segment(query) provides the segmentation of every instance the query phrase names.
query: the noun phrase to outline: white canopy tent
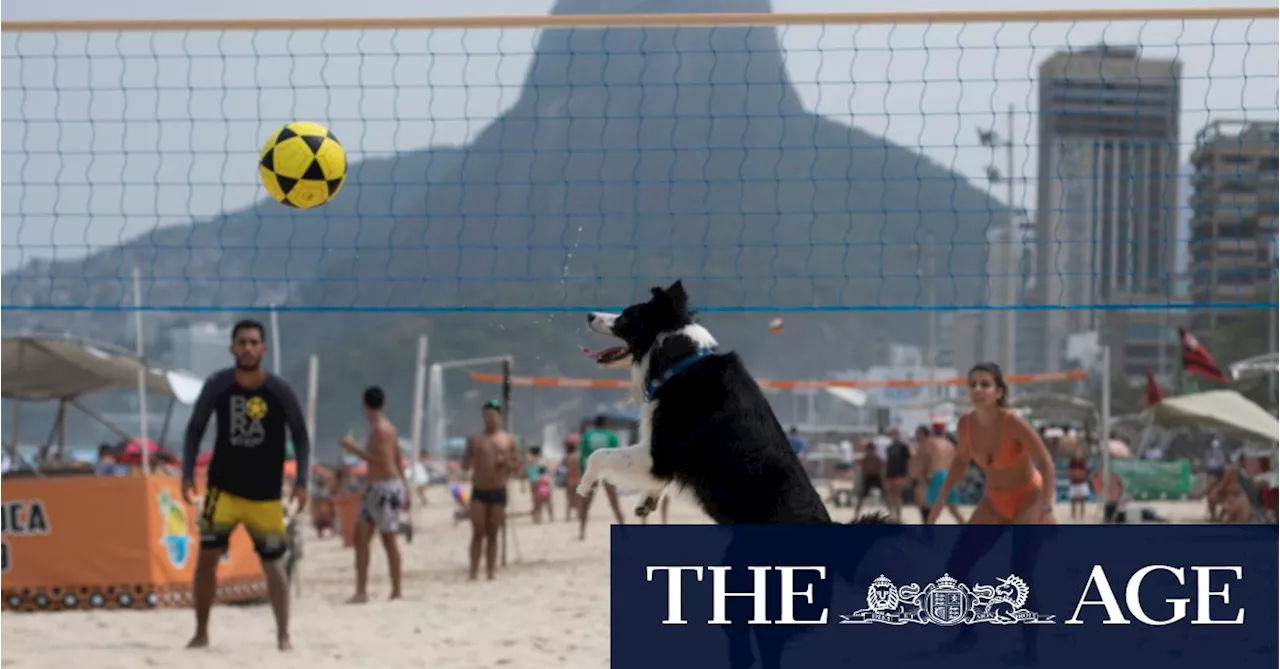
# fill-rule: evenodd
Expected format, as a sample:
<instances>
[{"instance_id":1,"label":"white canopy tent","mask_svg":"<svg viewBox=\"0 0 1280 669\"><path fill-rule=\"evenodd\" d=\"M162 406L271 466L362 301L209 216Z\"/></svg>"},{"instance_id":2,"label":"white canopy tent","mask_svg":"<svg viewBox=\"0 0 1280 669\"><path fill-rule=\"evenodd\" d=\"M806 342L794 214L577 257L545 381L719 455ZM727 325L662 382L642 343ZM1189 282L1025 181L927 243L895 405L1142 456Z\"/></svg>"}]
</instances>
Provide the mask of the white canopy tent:
<instances>
[{"instance_id":1,"label":"white canopy tent","mask_svg":"<svg viewBox=\"0 0 1280 669\"><path fill-rule=\"evenodd\" d=\"M1280 369L1280 357L1275 353L1268 353L1238 361L1229 365L1229 372L1234 380L1243 380L1261 377L1271 374L1276 374Z\"/></svg>"},{"instance_id":2,"label":"white canopy tent","mask_svg":"<svg viewBox=\"0 0 1280 669\"><path fill-rule=\"evenodd\" d=\"M1063 418L1079 421L1088 431L1093 432L1097 430L1100 420L1097 406L1093 403L1075 396L1055 393L1043 393L1021 397L1016 397L1010 402L1014 408L1038 418Z\"/></svg>"},{"instance_id":3,"label":"white canopy tent","mask_svg":"<svg viewBox=\"0 0 1280 669\"><path fill-rule=\"evenodd\" d=\"M863 408L867 403L868 397L865 391L855 388L829 387L823 389L824 391L838 400L856 408Z\"/></svg>"},{"instance_id":4,"label":"white canopy tent","mask_svg":"<svg viewBox=\"0 0 1280 669\"><path fill-rule=\"evenodd\" d=\"M82 339L51 336L21 336L4 338L0 344L0 390L5 398L36 401L68 399L99 392L136 389L139 369L144 363L132 354L108 345ZM186 372L148 366L146 384L149 393L188 404L195 402L204 381Z\"/></svg>"},{"instance_id":5,"label":"white canopy tent","mask_svg":"<svg viewBox=\"0 0 1280 669\"><path fill-rule=\"evenodd\" d=\"M80 403L78 398L92 393L136 389L142 375L148 393L167 398L170 402L165 418L166 427L175 402L194 404L204 382L190 373L148 365L137 356L110 345L73 337L53 335L25 335L0 339L0 395L14 401L10 455L16 462L21 401L59 401L58 411L46 445L64 444L66 410L68 406L74 407L126 439L132 439L132 435Z\"/></svg>"},{"instance_id":6,"label":"white canopy tent","mask_svg":"<svg viewBox=\"0 0 1280 669\"><path fill-rule=\"evenodd\" d=\"M1228 436L1247 441L1275 444L1280 440L1280 422L1264 409L1234 390L1214 390L1205 392L1169 398L1165 399L1150 409L1155 424L1167 428L1188 426L1216 430Z\"/></svg>"}]
</instances>

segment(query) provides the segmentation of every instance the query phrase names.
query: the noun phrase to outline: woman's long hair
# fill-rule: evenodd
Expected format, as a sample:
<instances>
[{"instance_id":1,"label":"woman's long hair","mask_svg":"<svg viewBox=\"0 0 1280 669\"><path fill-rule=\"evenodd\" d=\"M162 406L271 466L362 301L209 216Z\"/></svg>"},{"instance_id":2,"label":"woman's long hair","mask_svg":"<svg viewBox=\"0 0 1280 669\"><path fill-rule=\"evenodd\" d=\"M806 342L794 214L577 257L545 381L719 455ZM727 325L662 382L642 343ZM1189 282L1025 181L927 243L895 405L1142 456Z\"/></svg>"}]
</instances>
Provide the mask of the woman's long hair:
<instances>
[{"instance_id":1,"label":"woman's long hair","mask_svg":"<svg viewBox=\"0 0 1280 669\"><path fill-rule=\"evenodd\" d=\"M973 374L977 372L984 372L991 375L996 387L1002 391L997 400L997 405L1003 408L1009 407L1008 399L1009 391L1001 369L998 364L991 362L983 362L974 365L970 370L968 374L968 378L971 383Z\"/></svg>"}]
</instances>

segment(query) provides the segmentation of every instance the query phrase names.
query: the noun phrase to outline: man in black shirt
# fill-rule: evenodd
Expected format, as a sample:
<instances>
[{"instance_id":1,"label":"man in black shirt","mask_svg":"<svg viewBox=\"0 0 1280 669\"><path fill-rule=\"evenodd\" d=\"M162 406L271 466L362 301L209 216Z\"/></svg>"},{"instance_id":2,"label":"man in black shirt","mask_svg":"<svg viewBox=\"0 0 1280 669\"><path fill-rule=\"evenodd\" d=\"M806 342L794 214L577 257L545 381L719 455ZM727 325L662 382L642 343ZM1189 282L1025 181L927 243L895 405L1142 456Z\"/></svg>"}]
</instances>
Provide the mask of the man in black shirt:
<instances>
[{"instance_id":1,"label":"man in black shirt","mask_svg":"<svg viewBox=\"0 0 1280 669\"><path fill-rule=\"evenodd\" d=\"M236 366L215 373L206 379L186 430L183 463L183 498L190 504L195 491L194 470L202 437L210 418L216 415L216 437L208 473L206 494L199 522L201 546L194 577L194 599L197 627L188 648L208 646L208 618L215 594L218 562L227 548L229 536L239 524L245 525L261 561L276 622L279 650L291 649L288 627L289 592L285 568L279 559L288 549L282 494L287 431L295 443L297 475L291 496L299 513L305 507L310 448L305 423L297 398L285 381L260 369L266 349L263 325L254 320L242 320L233 327L231 349Z\"/></svg>"}]
</instances>

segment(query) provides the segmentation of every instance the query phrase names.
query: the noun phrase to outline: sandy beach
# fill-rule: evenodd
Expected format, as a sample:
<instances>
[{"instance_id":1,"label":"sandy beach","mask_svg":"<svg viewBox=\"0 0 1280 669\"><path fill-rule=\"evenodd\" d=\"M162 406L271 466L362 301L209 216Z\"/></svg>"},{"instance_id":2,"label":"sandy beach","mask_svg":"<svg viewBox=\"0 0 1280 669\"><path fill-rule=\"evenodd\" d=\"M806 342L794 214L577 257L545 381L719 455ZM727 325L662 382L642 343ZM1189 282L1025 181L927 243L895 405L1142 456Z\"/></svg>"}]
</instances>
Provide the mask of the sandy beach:
<instances>
[{"instance_id":1,"label":"sandy beach","mask_svg":"<svg viewBox=\"0 0 1280 669\"><path fill-rule=\"evenodd\" d=\"M453 504L444 488L432 488L429 508L415 510L415 541L403 547L405 600L390 602L385 599L389 589L384 554L375 541L371 562L370 603L358 606L343 605L353 588L353 554L335 537L317 541L309 532L301 572L301 594L293 599L293 652L275 651L273 618L267 605L214 607L211 622L211 648L191 652L183 648L194 627L190 609L136 612L3 613L1 626L4 666L31 669L175 667L198 669L431 667L437 669L604 667L609 665L609 508L602 497L593 506L587 540L577 540L577 523L563 523L563 498L557 490L558 521L535 526L527 515L528 497L511 485L512 513L523 514L512 521L513 537L508 546L509 563L494 582L468 582L465 557L471 529L467 523L453 524ZM1204 516L1204 502L1155 502L1146 504L1175 522L1199 522ZM707 520L687 501L676 498L671 507L671 523L701 523ZM837 520L849 519L850 509L832 509ZM1059 522L1066 522L1067 504L1058 505ZM623 497L624 511L633 508L632 498ZM917 515L908 509L907 521L914 522Z\"/></svg>"}]
</instances>

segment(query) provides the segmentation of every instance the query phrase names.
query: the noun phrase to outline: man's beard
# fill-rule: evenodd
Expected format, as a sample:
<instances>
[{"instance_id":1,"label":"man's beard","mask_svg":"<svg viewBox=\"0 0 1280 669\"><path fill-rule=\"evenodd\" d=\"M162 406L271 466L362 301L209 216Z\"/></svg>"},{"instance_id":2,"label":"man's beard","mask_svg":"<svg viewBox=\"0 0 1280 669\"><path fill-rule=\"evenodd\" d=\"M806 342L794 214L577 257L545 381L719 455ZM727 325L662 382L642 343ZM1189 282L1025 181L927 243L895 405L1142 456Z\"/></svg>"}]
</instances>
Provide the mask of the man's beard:
<instances>
[{"instance_id":1,"label":"man's beard","mask_svg":"<svg viewBox=\"0 0 1280 669\"><path fill-rule=\"evenodd\" d=\"M261 365L261 359L256 360L249 364L243 364L238 357L236 360L236 368L242 371L252 372L258 370Z\"/></svg>"}]
</instances>

